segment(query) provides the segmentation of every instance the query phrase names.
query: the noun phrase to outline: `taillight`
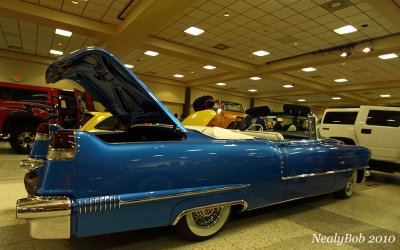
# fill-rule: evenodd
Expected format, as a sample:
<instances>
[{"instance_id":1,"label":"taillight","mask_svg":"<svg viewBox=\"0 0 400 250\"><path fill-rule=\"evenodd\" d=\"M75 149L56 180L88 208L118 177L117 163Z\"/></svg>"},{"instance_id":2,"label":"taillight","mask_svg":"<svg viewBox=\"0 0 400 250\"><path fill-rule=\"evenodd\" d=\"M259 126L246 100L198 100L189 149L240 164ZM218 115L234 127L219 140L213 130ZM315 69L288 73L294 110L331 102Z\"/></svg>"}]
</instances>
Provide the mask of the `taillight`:
<instances>
[{"instance_id":1,"label":"taillight","mask_svg":"<svg viewBox=\"0 0 400 250\"><path fill-rule=\"evenodd\" d=\"M76 138L74 130L61 130L56 132L55 132L52 137L47 156L48 161L49 160L71 160L75 158L76 154Z\"/></svg>"},{"instance_id":2,"label":"taillight","mask_svg":"<svg viewBox=\"0 0 400 250\"><path fill-rule=\"evenodd\" d=\"M40 123L36 130L35 140L49 140L50 138L50 127L49 129L50 124L46 123Z\"/></svg>"}]
</instances>

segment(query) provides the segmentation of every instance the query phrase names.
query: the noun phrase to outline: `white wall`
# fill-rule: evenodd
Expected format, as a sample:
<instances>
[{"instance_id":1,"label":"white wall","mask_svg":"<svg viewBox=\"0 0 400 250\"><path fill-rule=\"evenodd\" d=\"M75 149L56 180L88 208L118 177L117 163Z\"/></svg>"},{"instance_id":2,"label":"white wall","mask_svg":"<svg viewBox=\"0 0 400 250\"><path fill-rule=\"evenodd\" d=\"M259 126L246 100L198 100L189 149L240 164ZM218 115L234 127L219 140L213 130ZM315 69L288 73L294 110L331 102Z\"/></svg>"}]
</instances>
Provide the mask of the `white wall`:
<instances>
[{"instance_id":1,"label":"white wall","mask_svg":"<svg viewBox=\"0 0 400 250\"><path fill-rule=\"evenodd\" d=\"M45 85L45 81L44 77L47 65L42 64L38 64L27 62L17 60L13 59L3 58L0 57L0 81L10 83L18 83L22 84L31 85L41 86ZM16 82L10 78L15 74L22 75L22 82Z\"/></svg>"},{"instance_id":2,"label":"white wall","mask_svg":"<svg viewBox=\"0 0 400 250\"><path fill-rule=\"evenodd\" d=\"M36 63L21 61L15 59L3 58L0 57L0 81L12 84L20 84L38 86L53 88L66 89L74 89L84 90L81 86L72 81L68 80L63 80L56 84L46 84L45 77L45 73L48 65ZM13 81L12 76L16 74L21 76L22 81Z\"/></svg>"}]
</instances>

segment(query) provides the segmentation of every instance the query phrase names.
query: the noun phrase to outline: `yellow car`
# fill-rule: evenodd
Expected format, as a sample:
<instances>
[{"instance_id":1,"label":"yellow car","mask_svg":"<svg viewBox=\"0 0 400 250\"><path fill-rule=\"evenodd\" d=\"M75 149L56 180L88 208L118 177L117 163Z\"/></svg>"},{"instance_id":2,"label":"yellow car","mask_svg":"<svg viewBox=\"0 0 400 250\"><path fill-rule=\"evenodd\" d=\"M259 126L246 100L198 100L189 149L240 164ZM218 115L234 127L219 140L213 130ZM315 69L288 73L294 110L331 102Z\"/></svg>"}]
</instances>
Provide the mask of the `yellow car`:
<instances>
[{"instance_id":1,"label":"yellow car","mask_svg":"<svg viewBox=\"0 0 400 250\"><path fill-rule=\"evenodd\" d=\"M191 114L181 122L185 126L206 126L215 127L213 126L225 128L232 129L236 128L237 122L242 119L245 115L242 105L238 103L223 101L215 100L216 107L212 109L207 109L195 112Z\"/></svg>"},{"instance_id":2,"label":"yellow car","mask_svg":"<svg viewBox=\"0 0 400 250\"><path fill-rule=\"evenodd\" d=\"M126 129L124 125L118 121L119 120L114 117L113 117L111 113L107 112L88 112L84 113L83 118L81 119L79 128L86 131L91 132L103 132L118 131L122 131Z\"/></svg>"}]
</instances>

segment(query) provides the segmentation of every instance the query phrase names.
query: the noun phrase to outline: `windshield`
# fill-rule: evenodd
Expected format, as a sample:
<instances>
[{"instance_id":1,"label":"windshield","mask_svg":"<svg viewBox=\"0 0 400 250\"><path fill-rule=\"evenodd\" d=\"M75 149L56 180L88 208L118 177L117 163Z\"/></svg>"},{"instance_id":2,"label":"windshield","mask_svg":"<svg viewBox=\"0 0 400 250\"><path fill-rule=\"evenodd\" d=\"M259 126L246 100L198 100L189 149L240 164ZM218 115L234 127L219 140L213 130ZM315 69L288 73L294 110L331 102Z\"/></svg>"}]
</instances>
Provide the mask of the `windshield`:
<instances>
[{"instance_id":1,"label":"windshield","mask_svg":"<svg viewBox=\"0 0 400 250\"><path fill-rule=\"evenodd\" d=\"M242 105L238 103L226 102L222 102L222 109L226 111L239 112L244 112L243 109Z\"/></svg>"},{"instance_id":2,"label":"windshield","mask_svg":"<svg viewBox=\"0 0 400 250\"><path fill-rule=\"evenodd\" d=\"M280 116L273 115L270 116L260 116L252 119L251 123L252 125L247 128L246 131L264 131L277 132L283 135L285 139L317 139L318 137L316 129L317 123L316 119L313 115L307 116L301 116L279 115Z\"/></svg>"}]
</instances>

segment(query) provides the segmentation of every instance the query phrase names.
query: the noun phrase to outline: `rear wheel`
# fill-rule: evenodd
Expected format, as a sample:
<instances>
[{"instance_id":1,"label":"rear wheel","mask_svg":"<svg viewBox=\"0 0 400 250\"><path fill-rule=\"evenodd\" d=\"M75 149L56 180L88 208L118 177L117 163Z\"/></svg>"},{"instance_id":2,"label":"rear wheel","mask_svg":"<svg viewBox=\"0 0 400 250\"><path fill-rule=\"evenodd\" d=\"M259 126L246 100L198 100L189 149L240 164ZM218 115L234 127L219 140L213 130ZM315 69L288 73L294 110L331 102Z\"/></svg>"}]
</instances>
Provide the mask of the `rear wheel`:
<instances>
[{"instance_id":1,"label":"rear wheel","mask_svg":"<svg viewBox=\"0 0 400 250\"><path fill-rule=\"evenodd\" d=\"M228 220L231 212L231 206L220 206L222 207L208 208L194 211L187 214L181 219L175 227L176 230L180 236L186 239L194 241L200 241L205 240L214 236L221 230Z\"/></svg>"},{"instance_id":2,"label":"rear wheel","mask_svg":"<svg viewBox=\"0 0 400 250\"><path fill-rule=\"evenodd\" d=\"M350 177L348 179L344 188L338 191L333 193L336 198L342 199L346 199L350 197L351 197L354 192L356 183L357 181L357 171L354 171Z\"/></svg>"},{"instance_id":3,"label":"rear wheel","mask_svg":"<svg viewBox=\"0 0 400 250\"><path fill-rule=\"evenodd\" d=\"M10 143L13 149L17 152L22 154L26 154L30 153L31 148L33 144L35 136L35 130L36 130L35 126L29 125L25 125L27 126L22 126L18 127L11 132L10 137Z\"/></svg>"}]
</instances>

